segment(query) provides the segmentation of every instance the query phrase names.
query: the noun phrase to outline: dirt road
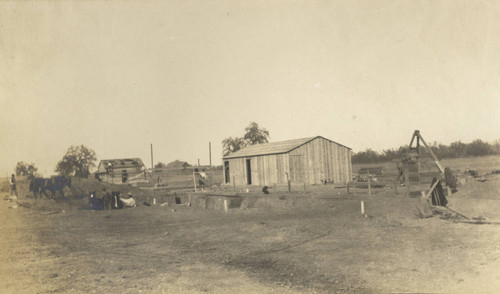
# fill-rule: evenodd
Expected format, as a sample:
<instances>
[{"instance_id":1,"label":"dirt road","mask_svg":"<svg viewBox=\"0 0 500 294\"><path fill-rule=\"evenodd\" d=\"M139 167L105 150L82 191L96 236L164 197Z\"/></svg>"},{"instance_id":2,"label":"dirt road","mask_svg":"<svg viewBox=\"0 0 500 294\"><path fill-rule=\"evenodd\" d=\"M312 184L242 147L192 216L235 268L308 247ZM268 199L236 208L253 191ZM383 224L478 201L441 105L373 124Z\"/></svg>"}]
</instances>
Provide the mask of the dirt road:
<instances>
[{"instance_id":1,"label":"dirt road","mask_svg":"<svg viewBox=\"0 0 500 294\"><path fill-rule=\"evenodd\" d=\"M497 293L500 288L500 225L479 225L459 223L434 217L429 219L419 219L412 213L417 200L393 195L317 197L309 193L307 201L299 202L300 194L294 197L269 195L268 202L284 203L280 206L231 209L226 213L222 210L208 210L183 205L157 206L108 211L83 210L83 201L22 200L29 208L8 209L10 202L1 200L1 253L0 288L2 293L273 293ZM497 175L481 185L483 196L491 201L496 198L500 179ZM450 203L463 203L460 198L471 200L473 195L464 192ZM367 217L360 216L360 200L365 201Z\"/></svg>"}]
</instances>

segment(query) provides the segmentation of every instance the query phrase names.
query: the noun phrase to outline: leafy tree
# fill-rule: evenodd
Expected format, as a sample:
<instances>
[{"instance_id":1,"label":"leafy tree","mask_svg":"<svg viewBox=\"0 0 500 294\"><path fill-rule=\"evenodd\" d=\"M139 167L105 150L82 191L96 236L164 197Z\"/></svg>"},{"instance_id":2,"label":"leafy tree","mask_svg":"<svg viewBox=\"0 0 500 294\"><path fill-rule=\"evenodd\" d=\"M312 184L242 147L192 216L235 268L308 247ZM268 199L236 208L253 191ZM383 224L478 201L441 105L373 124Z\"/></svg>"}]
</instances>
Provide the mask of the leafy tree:
<instances>
[{"instance_id":1,"label":"leafy tree","mask_svg":"<svg viewBox=\"0 0 500 294\"><path fill-rule=\"evenodd\" d=\"M493 154L500 154L500 140L495 140L493 143L492 147L491 149Z\"/></svg>"},{"instance_id":2,"label":"leafy tree","mask_svg":"<svg viewBox=\"0 0 500 294\"><path fill-rule=\"evenodd\" d=\"M96 158L95 151L83 145L78 146L71 146L66 152L62 160L58 162L57 166L55 171L64 176L88 177L90 172L90 168L95 167Z\"/></svg>"},{"instance_id":3,"label":"leafy tree","mask_svg":"<svg viewBox=\"0 0 500 294\"><path fill-rule=\"evenodd\" d=\"M456 142L452 142L449 147L451 157L465 157L467 153L467 145L461 142L462 141L458 141Z\"/></svg>"},{"instance_id":4,"label":"leafy tree","mask_svg":"<svg viewBox=\"0 0 500 294\"><path fill-rule=\"evenodd\" d=\"M229 154L237 151L246 146L251 145L267 143L270 136L268 130L264 128L259 128L259 125L255 122L251 122L245 129L245 134L242 138L238 137L228 137L222 141L223 149L223 155L225 156Z\"/></svg>"},{"instance_id":5,"label":"leafy tree","mask_svg":"<svg viewBox=\"0 0 500 294\"><path fill-rule=\"evenodd\" d=\"M155 170L157 168L165 168L166 166L166 164L162 162L159 162L155 165L154 166Z\"/></svg>"},{"instance_id":6,"label":"leafy tree","mask_svg":"<svg viewBox=\"0 0 500 294\"><path fill-rule=\"evenodd\" d=\"M487 143L479 139L478 139L468 144L467 149L467 155L472 156L478 156L491 154L491 146Z\"/></svg>"},{"instance_id":7,"label":"leafy tree","mask_svg":"<svg viewBox=\"0 0 500 294\"><path fill-rule=\"evenodd\" d=\"M32 163L28 164L22 161L20 162L18 162L15 169L15 172L17 176L27 176L31 178L36 176L37 174L38 168L34 165L36 164Z\"/></svg>"},{"instance_id":8,"label":"leafy tree","mask_svg":"<svg viewBox=\"0 0 500 294\"><path fill-rule=\"evenodd\" d=\"M356 153L352 156L352 162L355 163L370 163L379 162L380 160L380 155L376 152L369 148L364 151Z\"/></svg>"},{"instance_id":9,"label":"leafy tree","mask_svg":"<svg viewBox=\"0 0 500 294\"><path fill-rule=\"evenodd\" d=\"M246 146L245 141L241 138L234 137L230 137L228 138L227 138L222 141L223 149L223 155L225 156L237 151Z\"/></svg>"},{"instance_id":10,"label":"leafy tree","mask_svg":"<svg viewBox=\"0 0 500 294\"><path fill-rule=\"evenodd\" d=\"M268 143L269 136L269 132L267 129L263 128L259 128L258 124L255 122L251 122L250 125L245 128L245 132L246 132L243 138L247 145L252 145L259 144Z\"/></svg>"}]
</instances>

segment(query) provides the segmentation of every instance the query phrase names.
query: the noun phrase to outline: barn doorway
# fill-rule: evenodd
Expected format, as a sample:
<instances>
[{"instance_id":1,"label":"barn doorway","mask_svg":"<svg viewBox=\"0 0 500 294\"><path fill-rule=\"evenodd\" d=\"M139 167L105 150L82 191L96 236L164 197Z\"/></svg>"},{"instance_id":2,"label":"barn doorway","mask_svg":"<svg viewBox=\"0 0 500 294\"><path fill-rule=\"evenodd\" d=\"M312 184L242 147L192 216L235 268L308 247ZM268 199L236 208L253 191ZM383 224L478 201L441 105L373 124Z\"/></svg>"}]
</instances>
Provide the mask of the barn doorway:
<instances>
[{"instance_id":1,"label":"barn doorway","mask_svg":"<svg viewBox=\"0 0 500 294\"><path fill-rule=\"evenodd\" d=\"M230 183L230 174L229 165L229 161L224 161L224 170L225 182L226 184Z\"/></svg>"},{"instance_id":2,"label":"barn doorway","mask_svg":"<svg viewBox=\"0 0 500 294\"><path fill-rule=\"evenodd\" d=\"M247 179L247 184L250 185L252 184L251 167L251 160L249 159L247 159L246 162Z\"/></svg>"}]
</instances>

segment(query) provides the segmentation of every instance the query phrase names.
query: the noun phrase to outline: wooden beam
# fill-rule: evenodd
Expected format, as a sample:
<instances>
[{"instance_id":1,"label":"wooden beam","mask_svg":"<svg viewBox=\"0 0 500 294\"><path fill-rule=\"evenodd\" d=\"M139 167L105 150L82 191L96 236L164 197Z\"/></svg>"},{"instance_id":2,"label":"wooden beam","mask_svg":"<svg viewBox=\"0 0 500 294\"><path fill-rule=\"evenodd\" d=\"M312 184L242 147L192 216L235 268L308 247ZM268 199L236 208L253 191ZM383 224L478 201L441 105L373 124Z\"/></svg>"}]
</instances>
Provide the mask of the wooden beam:
<instances>
[{"instance_id":1,"label":"wooden beam","mask_svg":"<svg viewBox=\"0 0 500 294\"><path fill-rule=\"evenodd\" d=\"M419 137L422 142L429 152L433 158L437 167L438 167L441 173L444 174L444 169L441 165L438 159L434 153L433 153L431 149L427 144L423 138L419 133L418 135Z\"/></svg>"},{"instance_id":2,"label":"wooden beam","mask_svg":"<svg viewBox=\"0 0 500 294\"><path fill-rule=\"evenodd\" d=\"M439 206L431 205L431 207L441 209L446 209L453 212L454 213L463 217L466 219L471 220L471 218L451 208L447 206ZM480 221L476 222L474 223L483 223ZM491 223L493 223L492 221Z\"/></svg>"},{"instance_id":3,"label":"wooden beam","mask_svg":"<svg viewBox=\"0 0 500 294\"><path fill-rule=\"evenodd\" d=\"M419 136L419 131L417 130L415 130L412 136L412 138L409 145L409 147L410 149L412 145L415 138L415 137Z\"/></svg>"},{"instance_id":4,"label":"wooden beam","mask_svg":"<svg viewBox=\"0 0 500 294\"><path fill-rule=\"evenodd\" d=\"M417 136L417 140L416 147L417 152L420 156L420 138L421 137Z\"/></svg>"},{"instance_id":5,"label":"wooden beam","mask_svg":"<svg viewBox=\"0 0 500 294\"><path fill-rule=\"evenodd\" d=\"M425 197L427 200L428 198L432 193L436 187L437 185L440 181L441 180L437 180L432 186L431 188Z\"/></svg>"}]
</instances>

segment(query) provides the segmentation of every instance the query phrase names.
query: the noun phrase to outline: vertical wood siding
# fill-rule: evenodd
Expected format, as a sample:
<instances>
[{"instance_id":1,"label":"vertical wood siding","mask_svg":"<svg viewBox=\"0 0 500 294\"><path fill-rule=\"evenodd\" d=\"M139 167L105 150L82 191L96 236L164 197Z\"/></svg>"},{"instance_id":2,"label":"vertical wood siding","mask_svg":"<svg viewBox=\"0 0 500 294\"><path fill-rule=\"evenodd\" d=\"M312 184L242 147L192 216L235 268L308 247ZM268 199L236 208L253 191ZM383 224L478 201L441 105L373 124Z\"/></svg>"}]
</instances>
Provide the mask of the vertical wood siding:
<instances>
[{"instance_id":1,"label":"vertical wood siding","mask_svg":"<svg viewBox=\"0 0 500 294\"><path fill-rule=\"evenodd\" d=\"M250 158L251 164L252 185L261 185L286 184L288 174L291 182L295 184L318 184L325 180L330 182L343 183L351 179L352 170L350 149L320 137L319 137L285 154L256 156L243 158L225 159L229 161L230 177L231 184L234 178L237 185L247 185L247 177L246 160Z\"/></svg>"}]
</instances>

